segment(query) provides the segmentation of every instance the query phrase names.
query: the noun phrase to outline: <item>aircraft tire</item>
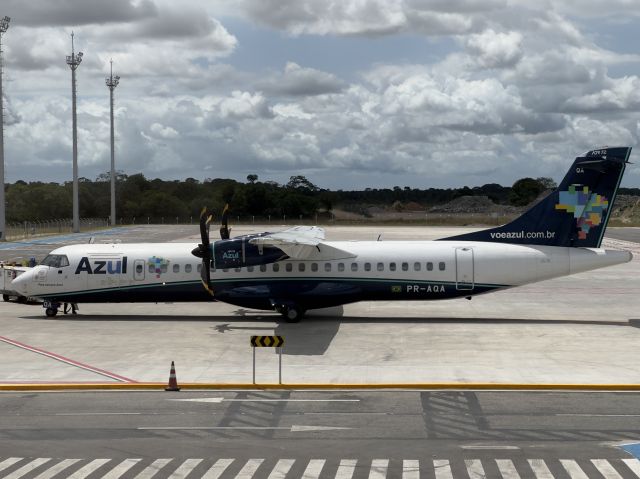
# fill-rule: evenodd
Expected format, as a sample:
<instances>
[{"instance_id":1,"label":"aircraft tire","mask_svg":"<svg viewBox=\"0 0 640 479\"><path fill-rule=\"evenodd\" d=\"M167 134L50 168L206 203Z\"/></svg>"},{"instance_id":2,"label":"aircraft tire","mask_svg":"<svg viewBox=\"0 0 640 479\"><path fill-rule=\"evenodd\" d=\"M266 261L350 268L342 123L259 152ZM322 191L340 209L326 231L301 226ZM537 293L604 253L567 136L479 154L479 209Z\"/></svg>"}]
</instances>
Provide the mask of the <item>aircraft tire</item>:
<instances>
[{"instance_id":1,"label":"aircraft tire","mask_svg":"<svg viewBox=\"0 0 640 479\"><path fill-rule=\"evenodd\" d=\"M18 296L16 301L19 303L23 304L27 303L28 298L20 295L21 296Z\"/></svg>"},{"instance_id":2,"label":"aircraft tire","mask_svg":"<svg viewBox=\"0 0 640 479\"><path fill-rule=\"evenodd\" d=\"M53 308L46 308L45 312L47 317L52 317L56 316L57 312L57 309Z\"/></svg>"},{"instance_id":3,"label":"aircraft tire","mask_svg":"<svg viewBox=\"0 0 640 479\"><path fill-rule=\"evenodd\" d=\"M10 301L10 296L8 294L4 294L2 295L3 301L8 302Z\"/></svg>"},{"instance_id":4,"label":"aircraft tire","mask_svg":"<svg viewBox=\"0 0 640 479\"><path fill-rule=\"evenodd\" d=\"M304 315L304 310L296 306L295 306L284 309L283 314L287 323L297 323L301 320Z\"/></svg>"}]
</instances>

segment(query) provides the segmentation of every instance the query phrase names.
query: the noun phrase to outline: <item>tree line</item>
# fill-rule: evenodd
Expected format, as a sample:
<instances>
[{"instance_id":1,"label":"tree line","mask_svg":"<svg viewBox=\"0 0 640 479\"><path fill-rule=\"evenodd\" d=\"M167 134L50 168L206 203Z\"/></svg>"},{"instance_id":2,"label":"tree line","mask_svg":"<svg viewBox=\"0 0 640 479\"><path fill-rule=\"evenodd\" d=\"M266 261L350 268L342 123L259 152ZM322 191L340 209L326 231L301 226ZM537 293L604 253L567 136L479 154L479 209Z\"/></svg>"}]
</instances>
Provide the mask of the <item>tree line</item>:
<instances>
[{"instance_id":1,"label":"tree line","mask_svg":"<svg viewBox=\"0 0 640 479\"><path fill-rule=\"evenodd\" d=\"M416 189L408 187L376 188L349 191L321 189L302 175L291 176L286 185L270 181L260 181L257 174L248 175L246 182L218 178L174 180L148 179L141 173L128 175L118 171L116 178L116 204L118 219L147 218L197 218L204 205L214 212L221 212L225 204L230 203L233 216L281 217L311 216L320 212L330 211L335 207L350 209L359 206L390 206L395 203L414 203L426 208L448 202L461 196L487 196L498 204L526 205L544 191L556 185L550 178L522 178L511 187L505 187L498 184L488 184L478 187ZM20 180L6 186L6 214L8 222L36 221L69 218L72 210L72 183L28 182ZM79 182L79 200L80 216L86 218L107 218L110 210L110 174L104 173L94 180L81 178ZM622 193L640 195L640 188L625 188Z\"/></svg>"}]
</instances>

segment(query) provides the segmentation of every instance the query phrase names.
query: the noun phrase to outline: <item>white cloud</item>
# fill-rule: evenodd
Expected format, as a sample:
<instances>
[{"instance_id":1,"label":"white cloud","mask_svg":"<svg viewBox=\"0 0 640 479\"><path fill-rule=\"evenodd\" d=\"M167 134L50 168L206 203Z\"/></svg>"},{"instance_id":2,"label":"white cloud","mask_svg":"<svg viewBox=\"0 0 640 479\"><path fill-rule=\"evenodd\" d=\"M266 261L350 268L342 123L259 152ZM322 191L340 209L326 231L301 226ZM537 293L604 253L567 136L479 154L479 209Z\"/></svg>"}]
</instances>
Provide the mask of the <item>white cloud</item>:
<instances>
[{"instance_id":1,"label":"white cloud","mask_svg":"<svg viewBox=\"0 0 640 479\"><path fill-rule=\"evenodd\" d=\"M522 55L521 47L522 35L518 32L510 32L506 33L496 32L491 28L479 34L470 35L467 40L467 46L471 53L476 55L481 66L488 68L500 68L512 66L519 61Z\"/></svg>"}]
</instances>

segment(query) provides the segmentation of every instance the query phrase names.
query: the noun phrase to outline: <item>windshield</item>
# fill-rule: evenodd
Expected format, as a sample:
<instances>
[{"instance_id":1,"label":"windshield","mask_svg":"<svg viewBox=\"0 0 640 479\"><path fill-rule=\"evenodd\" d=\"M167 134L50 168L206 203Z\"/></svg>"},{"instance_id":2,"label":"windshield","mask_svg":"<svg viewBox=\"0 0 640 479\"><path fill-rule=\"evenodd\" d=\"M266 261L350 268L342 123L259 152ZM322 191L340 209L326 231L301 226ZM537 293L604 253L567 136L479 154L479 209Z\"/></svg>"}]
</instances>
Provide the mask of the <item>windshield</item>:
<instances>
[{"instance_id":1,"label":"windshield","mask_svg":"<svg viewBox=\"0 0 640 479\"><path fill-rule=\"evenodd\" d=\"M45 257L40 264L45 266L54 267L61 268L59 267L64 267L69 265L68 259L66 255L54 255L50 254Z\"/></svg>"}]
</instances>

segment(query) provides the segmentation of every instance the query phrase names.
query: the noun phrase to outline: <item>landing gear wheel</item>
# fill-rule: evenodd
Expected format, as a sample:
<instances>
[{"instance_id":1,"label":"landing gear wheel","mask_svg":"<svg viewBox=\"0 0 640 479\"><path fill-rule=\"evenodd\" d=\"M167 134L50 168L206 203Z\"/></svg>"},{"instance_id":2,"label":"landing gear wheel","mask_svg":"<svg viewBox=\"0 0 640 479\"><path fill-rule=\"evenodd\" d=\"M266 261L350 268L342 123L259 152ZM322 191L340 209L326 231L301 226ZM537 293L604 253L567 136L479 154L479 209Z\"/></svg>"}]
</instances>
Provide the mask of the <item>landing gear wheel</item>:
<instances>
[{"instance_id":1,"label":"landing gear wheel","mask_svg":"<svg viewBox=\"0 0 640 479\"><path fill-rule=\"evenodd\" d=\"M55 317L58 311L56 308L54 308L48 307L50 308L46 308L45 312L47 317Z\"/></svg>"},{"instance_id":2,"label":"landing gear wheel","mask_svg":"<svg viewBox=\"0 0 640 479\"><path fill-rule=\"evenodd\" d=\"M304 315L305 311L297 306L287 307L283 309L281 313L284 316L287 323L297 323L301 320Z\"/></svg>"},{"instance_id":3,"label":"landing gear wheel","mask_svg":"<svg viewBox=\"0 0 640 479\"><path fill-rule=\"evenodd\" d=\"M2 297L5 302L9 302L10 300L10 296L7 294L3 294Z\"/></svg>"}]
</instances>

